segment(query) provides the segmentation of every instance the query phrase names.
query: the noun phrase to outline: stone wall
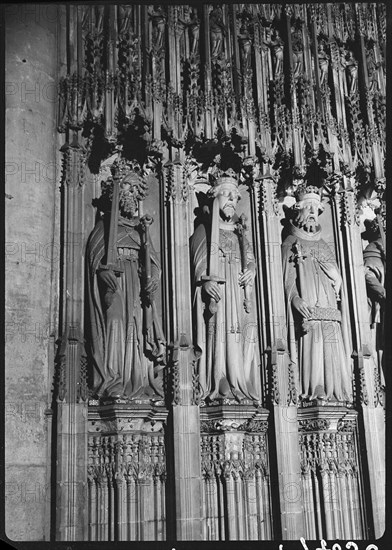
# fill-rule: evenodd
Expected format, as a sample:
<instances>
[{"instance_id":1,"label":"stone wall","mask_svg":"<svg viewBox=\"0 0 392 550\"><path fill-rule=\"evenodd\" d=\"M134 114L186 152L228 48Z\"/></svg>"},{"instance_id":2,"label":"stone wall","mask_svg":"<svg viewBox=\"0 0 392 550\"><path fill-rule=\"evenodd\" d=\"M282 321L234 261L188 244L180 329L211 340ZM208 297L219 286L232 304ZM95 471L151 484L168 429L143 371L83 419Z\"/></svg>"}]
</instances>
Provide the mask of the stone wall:
<instances>
[{"instance_id":1,"label":"stone wall","mask_svg":"<svg viewBox=\"0 0 392 550\"><path fill-rule=\"evenodd\" d=\"M6 267L5 290L6 309L5 392L5 455L6 533L11 540L44 540L49 537L50 477L50 443L51 419L50 415L54 344L56 338L59 283L58 278L59 240L60 171L56 130L57 82L58 65L57 56L57 6L19 5L14 4L6 8L6 195Z\"/></svg>"}]
</instances>

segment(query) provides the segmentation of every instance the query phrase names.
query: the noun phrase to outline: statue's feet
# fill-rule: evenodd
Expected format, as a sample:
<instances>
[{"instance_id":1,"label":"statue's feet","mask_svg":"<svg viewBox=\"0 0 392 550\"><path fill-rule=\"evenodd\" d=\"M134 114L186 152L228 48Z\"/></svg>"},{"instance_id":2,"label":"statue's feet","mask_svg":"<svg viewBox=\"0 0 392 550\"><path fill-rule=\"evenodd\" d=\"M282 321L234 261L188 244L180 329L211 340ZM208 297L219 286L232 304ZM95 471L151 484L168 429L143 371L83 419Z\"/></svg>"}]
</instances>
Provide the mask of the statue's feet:
<instances>
[{"instance_id":1,"label":"statue's feet","mask_svg":"<svg viewBox=\"0 0 392 550\"><path fill-rule=\"evenodd\" d=\"M165 397L155 394L149 398L152 403L157 403L163 401Z\"/></svg>"},{"instance_id":2,"label":"statue's feet","mask_svg":"<svg viewBox=\"0 0 392 550\"><path fill-rule=\"evenodd\" d=\"M321 401L325 401L325 402L329 401L329 398L324 394L320 394L322 395L317 395L316 398L317 399Z\"/></svg>"},{"instance_id":3,"label":"statue's feet","mask_svg":"<svg viewBox=\"0 0 392 550\"><path fill-rule=\"evenodd\" d=\"M219 383L218 395L222 397L222 398L226 398L229 396L230 392L230 386L226 378L222 378Z\"/></svg>"},{"instance_id":4,"label":"statue's feet","mask_svg":"<svg viewBox=\"0 0 392 550\"><path fill-rule=\"evenodd\" d=\"M232 392L233 395L235 400L239 403L241 403L244 399L244 395L242 393L235 389L233 389Z\"/></svg>"},{"instance_id":5,"label":"statue's feet","mask_svg":"<svg viewBox=\"0 0 392 550\"><path fill-rule=\"evenodd\" d=\"M320 385L318 385L315 390L314 395L314 399L316 399L322 401L329 401L329 399L325 392L323 387Z\"/></svg>"}]
</instances>

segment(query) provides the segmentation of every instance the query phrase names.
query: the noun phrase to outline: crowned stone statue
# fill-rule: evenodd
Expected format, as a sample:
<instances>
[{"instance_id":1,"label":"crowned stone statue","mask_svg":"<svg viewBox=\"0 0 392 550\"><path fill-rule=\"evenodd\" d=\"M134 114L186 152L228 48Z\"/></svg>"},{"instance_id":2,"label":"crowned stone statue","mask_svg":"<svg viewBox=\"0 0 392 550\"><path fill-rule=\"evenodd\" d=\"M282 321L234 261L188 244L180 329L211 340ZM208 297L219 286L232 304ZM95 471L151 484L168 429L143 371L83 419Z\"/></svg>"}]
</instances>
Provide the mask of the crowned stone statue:
<instances>
[{"instance_id":1,"label":"crowned stone statue","mask_svg":"<svg viewBox=\"0 0 392 550\"><path fill-rule=\"evenodd\" d=\"M239 218L236 213L237 203L240 197L237 180L233 171L229 170L216 180L209 194L213 197L212 216L206 222L199 224L190 240L191 258L193 273L193 296L195 327L195 346L199 353L199 377L201 389L201 398L210 403L231 400L241 402L260 403L259 356L256 317L256 307L253 286L255 275L255 261L251 247L244 234L244 217Z\"/></svg>"},{"instance_id":2,"label":"crowned stone statue","mask_svg":"<svg viewBox=\"0 0 392 550\"><path fill-rule=\"evenodd\" d=\"M144 188L142 178L124 160L112 165L112 176L106 183L99 201L99 209L105 213L94 228L88 240L87 251L88 342L93 364L93 391L96 396L128 399L133 398L159 400L162 396L162 380L161 371L163 367L164 341L154 297L158 288L161 272L159 259L152 245L148 231L152 218L145 216L141 219L137 216L138 201L143 195Z\"/></svg>"},{"instance_id":3,"label":"crowned stone statue","mask_svg":"<svg viewBox=\"0 0 392 550\"><path fill-rule=\"evenodd\" d=\"M318 217L322 209L320 191L316 186L304 185L298 189L296 204L292 208L292 218L289 223L288 232L282 244L282 255L290 354L292 363L298 367L295 371L299 377L300 394L304 400L313 400L350 402L352 398L351 367L347 334L345 300L340 300L342 280L333 252L321 236L321 229L318 223Z\"/></svg>"}]
</instances>

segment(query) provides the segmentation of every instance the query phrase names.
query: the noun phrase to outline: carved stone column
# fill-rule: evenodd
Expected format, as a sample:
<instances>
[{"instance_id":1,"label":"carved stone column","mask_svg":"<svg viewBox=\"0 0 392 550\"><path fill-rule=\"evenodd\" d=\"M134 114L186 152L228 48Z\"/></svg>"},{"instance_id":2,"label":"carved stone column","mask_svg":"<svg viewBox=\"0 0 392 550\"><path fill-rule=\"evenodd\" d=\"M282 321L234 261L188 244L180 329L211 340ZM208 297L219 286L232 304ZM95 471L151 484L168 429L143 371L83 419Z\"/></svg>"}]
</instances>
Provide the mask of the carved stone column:
<instances>
[{"instance_id":1,"label":"carved stone column","mask_svg":"<svg viewBox=\"0 0 392 550\"><path fill-rule=\"evenodd\" d=\"M261 257L265 259L265 271L266 275L264 300L267 304L267 337L269 341L269 354L270 390L273 409L280 509L281 533L275 535L285 539L298 539L304 534L303 509L301 498L293 496L301 485L299 455L296 386L287 351L287 336L281 253L281 229L276 192L276 184L271 174L265 174L260 181L260 221L263 237Z\"/></svg>"},{"instance_id":2,"label":"carved stone column","mask_svg":"<svg viewBox=\"0 0 392 550\"><path fill-rule=\"evenodd\" d=\"M340 199L340 208L342 232L346 243L348 256L348 281L353 308L354 360L356 371L356 379L358 404L361 409L359 428L360 433L365 440L366 455L363 457L367 466L365 474L370 486L371 506L374 532L370 536L380 537L385 530L385 411L379 399L379 387L378 368L372 355L368 305L365 299L366 293L365 272L355 192L355 183L352 178L344 176Z\"/></svg>"},{"instance_id":3,"label":"carved stone column","mask_svg":"<svg viewBox=\"0 0 392 550\"><path fill-rule=\"evenodd\" d=\"M172 388L172 413L170 417L172 433L171 447L173 455L176 538L180 540L201 540L201 486L199 410L197 398L197 386L194 373L194 356L192 344L192 313L190 286L189 233L191 214L188 199L189 187L184 175L182 151L176 157L173 163L167 163L165 169L166 187L169 193L169 237L170 249L169 253L170 293L172 300L171 344L170 371L170 384Z\"/></svg>"},{"instance_id":4,"label":"carved stone column","mask_svg":"<svg viewBox=\"0 0 392 550\"><path fill-rule=\"evenodd\" d=\"M74 132L72 143L63 146L64 161L63 203L64 207L63 259L62 266L63 287L62 334L57 359L57 384L56 393L57 401L56 498L57 509L56 520L56 539L70 541L85 540L87 536L86 523L87 479L87 401L86 364L83 352L82 328L83 324L83 285L84 277L82 240L83 230L83 189L85 165L84 151L78 140L77 132Z\"/></svg>"}]
</instances>

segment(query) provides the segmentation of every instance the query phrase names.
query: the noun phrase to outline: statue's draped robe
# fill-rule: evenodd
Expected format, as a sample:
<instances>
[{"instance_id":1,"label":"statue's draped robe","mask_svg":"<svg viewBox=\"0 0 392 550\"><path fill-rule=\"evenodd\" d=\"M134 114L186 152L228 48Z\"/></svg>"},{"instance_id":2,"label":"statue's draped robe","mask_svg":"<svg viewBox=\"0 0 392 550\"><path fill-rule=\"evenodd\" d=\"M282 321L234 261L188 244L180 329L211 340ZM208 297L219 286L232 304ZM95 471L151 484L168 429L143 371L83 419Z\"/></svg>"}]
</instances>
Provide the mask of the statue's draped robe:
<instances>
[{"instance_id":1,"label":"statue's draped robe","mask_svg":"<svg viewBox=\"0 0 392 550\"><path fill-rule=\"evenodd\" d=\"M94 365L94 390L97 395L120 396L128 397L162 395L162 379L156 372L160 368L154 368L154 358L158 359L163 353L163 337L154 301L150 305L142 307L139 269L141 256L141 237L135 226L135 220L130 221L120 218L118 228L117 244L121 267L124 271L116 278L118 287L113 294L107 292L107 286L98 278L97 271L106 254L104 224L102 220L97 223L90 236L87 246L87 261L88 279L87 284L90 342L90 347ZM160 265L154 249L150 246L152 278L160 278Z\"/></svg>"},{"instance_id":2,"label":"statue's draped robe","mask_svg":"<svg viewBox=\"0 0 392 550\"><path fill-rule=\"evenodd\" d=\"M382 386L385 386L385 382L384 373L382 368L383 360L384 330L384 308L381 304L385 298L385 255L383 247L379 239L368 244L364 251L364 256L365 276L368 298L370 322L372 338L373 355L375 362L378 366Z\"/></svg>"},{"instance_id":3,"label":"statue's draped robe","mask_svg":"<svg viewBox=\"0 0 392 550\"><path fill-rule=\"evenodd\" d=\"M380 301L382 301L385 296L385 258L382 246L378 241L373 241L368 244L364 251L365 276L368 295L368 300L371 312L371 316L370 320L371 324L380 323Z\"/></svg>"},{"instance_id":4,"label":"statue's draped robe","mask_svg":"<svg viewBox=\"0 0 392 550\"><path fill-rule=\"evenodd\" d=\"M226 281L219 285L221 297L217 304L217 311L212 317L208 310L209 299L202 289L202 277L207 274L209 247L205 226L199 225L192 236L190 241L194 288L193 305L195 316L195 344L200 355L199 362L199 378L203 399L244 398L260 402L259 355L256 316L256 306L253 287L251 298L251 313L246 313L244 309L244 289L238 283L241 266L240 246L238 236L233 230L219 229L219 248L215 245L219 260L219 277ZM244 245L247 251L247 263L254 263L254 257L248 242L244 236Z\"/></svg>"},{"instance_id":5,"label":"statue's draped robe","mask_svg":"<svg viewBox=\"0 0 392 550\"><path fill-rule=\"evenodd\" d=\"M287 310L287 322L289 334L289 343L291 362L298 367L299 381L302 397L312 399L319 397L341 401L352 401L352 377L350 355L350 347L347 326L347 312L343 296L339 310L334 285L340 290L342 279L332 252L324 240L320 239L320 231L311 235L292 225L289 233L282 245L283 272ZM297 296L301 297L310 308L316 308L311 319L305 324L307 332L302 331L302 316L292 307L292 301ZM295 244L300 246L302 257L298 262Z\"/></svg>"}]
</instances>

